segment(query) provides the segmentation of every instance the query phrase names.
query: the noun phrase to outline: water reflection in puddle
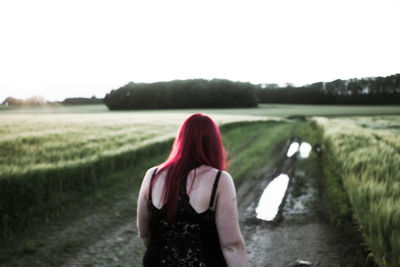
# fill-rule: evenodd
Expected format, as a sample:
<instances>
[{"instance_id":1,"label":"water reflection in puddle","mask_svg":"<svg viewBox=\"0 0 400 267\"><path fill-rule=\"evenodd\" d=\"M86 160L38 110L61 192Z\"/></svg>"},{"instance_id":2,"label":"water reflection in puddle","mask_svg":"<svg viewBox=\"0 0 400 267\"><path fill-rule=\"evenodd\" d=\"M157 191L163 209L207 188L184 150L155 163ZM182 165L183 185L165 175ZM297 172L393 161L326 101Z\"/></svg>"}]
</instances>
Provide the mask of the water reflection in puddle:
<instances>
[{"instance_id":1,"label":"water reflection in puddle","mask_svg":"<svg viewBox=\"0 0 400 267\"><path fill-rule=\"evenodd\" d=\"M308 158L310 154L312 147L309 143L305 142L302 142L299 148L300 156L302 158Z\"/></svg>"},{"instance_id":2,"label":"water reflection in puddle","mask_svg":"<svg viewBox=\"0 0 400 267\"><path fill-rule=\"evenodd\" d=\"M272 221L276 216L279 210L279 207L285 195L288 186L289 180L289 176L285 174L281 174L272 180L264 190L260 199L258 205L256 209L257 218L268 221Z\"/></svg>"},{"instance_id":3,"label":"water reflection in puddle","mask_svg":"<svg viewBox=\"0 0 400 267\"><path fill-rule=\"evenodd\" d=\"M309 143L305 142L303 142L300 144L297 142L293 142L290 146L286 155L286 156L290 158L298 152L300 153L300 157L303 158L308 158L310 154L312 147Z\"/></svg>"},{"instance_id":4,"label":"water reflection in puddle","mask_svg":"<svg viewBox=\"0 0 400 267\"><path fill-rule=\"evenodd\" d=\"M258 205L255 210L257 218L268 221L273 221L278 213L282 202L288 188L289 180L289 176L286 174L281 174L272 180L264 190L258 203ZM309 143L305 142L292 142L290 145L286 155L289 158L297 154L298 154L300 158L309 158L312 148L312 147Z\"/></svg>"},{"instance_id":5,"label":"water reflection in puddle","mask_svg":"<svg viewBox=\"0 0 400 267\"><path fill-rule=\"evenodd\" d=\"M299 148L299 144L298 142L295 142L291 143L291 144L289 148L286 156L288 157L292 157L298 150Z\"/></svg>"}]
</instances>

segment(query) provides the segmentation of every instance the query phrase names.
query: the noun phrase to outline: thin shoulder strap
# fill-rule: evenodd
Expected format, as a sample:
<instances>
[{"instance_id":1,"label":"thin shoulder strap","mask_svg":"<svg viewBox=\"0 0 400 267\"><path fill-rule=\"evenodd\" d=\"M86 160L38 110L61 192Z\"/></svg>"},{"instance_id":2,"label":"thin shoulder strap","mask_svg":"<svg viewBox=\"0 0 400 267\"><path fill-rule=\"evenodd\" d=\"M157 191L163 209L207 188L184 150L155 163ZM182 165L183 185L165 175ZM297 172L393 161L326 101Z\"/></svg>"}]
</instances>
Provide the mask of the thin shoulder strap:
<instances>
[{"instance_id":1,"label":"thin shoulder strap","mask_svg":"<svg viewBox=\"0 0 400 267\"><path fill-rule=\"evenodd\" d=\"M149 190L149 200L151 200L152 190L153 178L154 178L156 173L158 169L159 168L156 168L153 173L151 178Z\"/></svg>"},{"instance_id":2,"label":"thin shoulder strap","mask_svg":"<svg viewBox=\"0 0 400 267\"><path fill-rule=\"evenodd\" d=\"M212 208L214 204L214 200L216 193L216 192L218 185L219 179L221 174L221 170L219 170L217 174L214 182L211 196L209 206L209 208Z\"/></svg>"}]
</instances>

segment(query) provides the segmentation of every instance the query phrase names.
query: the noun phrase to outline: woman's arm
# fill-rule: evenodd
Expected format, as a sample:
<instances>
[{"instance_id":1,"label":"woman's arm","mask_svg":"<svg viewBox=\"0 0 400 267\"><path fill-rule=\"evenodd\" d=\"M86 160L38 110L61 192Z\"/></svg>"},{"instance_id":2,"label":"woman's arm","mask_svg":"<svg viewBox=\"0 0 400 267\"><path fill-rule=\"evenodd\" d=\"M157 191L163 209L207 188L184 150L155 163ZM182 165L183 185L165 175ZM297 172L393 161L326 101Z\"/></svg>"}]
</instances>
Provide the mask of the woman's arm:
<instances>
[{"instance_id":1,"label":"woman's arm","mask_svg":"<svg viewBox=\"0 0 400 267\"><path fill-rule=\"evenodd\" d=\"M244 241L240 231L238 220L238 214L236 202L236 192L232 177L227 172L223 172L220 179L217 192L216 215L216 224L219 236L221 246L224 257L229 267L247 267L248 263L247 254Z\"/></svg>"},{"instance_id":2,"label":"woman's arm","mask_svg":"<svg viewBox=\"0 0 400 267\"><path fill-rule=\"evenodd\" d=\"M139 235L143 242L146 247L149 245L150 239L150 231L148 223L149 221L149 213L147 204L149 196L149 189L151 178L155 168L150 168L146 173L143 179L139 194L137 208L137 227Z\"/></svg>"}]
</instances>

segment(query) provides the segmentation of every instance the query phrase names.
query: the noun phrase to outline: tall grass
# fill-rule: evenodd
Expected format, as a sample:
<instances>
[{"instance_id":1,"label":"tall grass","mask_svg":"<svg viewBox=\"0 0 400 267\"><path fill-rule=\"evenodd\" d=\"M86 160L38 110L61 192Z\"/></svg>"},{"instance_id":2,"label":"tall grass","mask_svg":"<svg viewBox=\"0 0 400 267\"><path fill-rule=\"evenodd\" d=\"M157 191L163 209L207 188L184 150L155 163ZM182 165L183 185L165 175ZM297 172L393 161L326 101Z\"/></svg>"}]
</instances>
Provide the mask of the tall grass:
<instances>
[{"instance_id":1,"label":"tall grass","mask_svg":"<svg viewBox=\"0 0 400 267\"><path fill-rule=\"evenodd\" d=\"M366 240L377 262L382 266L400 266L400 152L400 137L396 132L389 130L369 128L367 124L359 125L348 120L344 120L316 118L317 123L323 128L327 151L324 153L332 153L332 157L340 170L344 187L348 193L353 209L365 235Z\"/></svg>"},{"instance_id":2,"label":"tall grass","mask_svg":"<svg viewBox=\"0 0 400 267\"><path fill-rule=\"evenodd\" d=\"M172 143L172 139L162 142L158 142L133 150L100 158L95 161L88 161L83 163L56 168L37 169L20 174L11 174L3 177L0 181L0 210L1 218L0 227L1 231L0 235L6 237L19 230L29 226L36 222L44 220L50 217L55 213L62 211L63 206L70 198L77 197L89 191L95 190L113 182L122 182L108 180L113 172L136 165L145 160L153 157L169 149Z\"/></svg>"},{"instance_id":3,"label":"tall grass","mask_svg":"<svg viewBox=\"0 0 400 267\"><path fill-rule=\"evenodd\" d=\"M136 113L76 114L46 114L34 115L30 114L20 115L15 114L9 115L0 115L0 179L10 174L21 174L36 170L56 169L94 162L103 157L107 157L136 149L151 143L167 140L175 135L178 127L188 115L187 113L176 114L149 112ZM214 119L221 124L235 121L260 119L259 117L218 115L214 115Z\"/></svg>"},{"instance_id":4,"label":"tall grass","mask_svg":"<svg viewBox=\"0 0 400 267\"><path fill-rule=\"evenodd\" d=\"M239 183L244 179L251 177L257 172L259 168L263 166L269 161L277 156L275 153L281 153L281 151L278 152L274 149L288 140L287 139L291 137L292 129L298 123L291 123L275 121L271 121L263 123L252 123L244 127L236 127L228 131L224 131L223 138L225 147L226 147L229 153L230 163L229 171L232 175L237 183Z\"/></svg>"}]
</instances>

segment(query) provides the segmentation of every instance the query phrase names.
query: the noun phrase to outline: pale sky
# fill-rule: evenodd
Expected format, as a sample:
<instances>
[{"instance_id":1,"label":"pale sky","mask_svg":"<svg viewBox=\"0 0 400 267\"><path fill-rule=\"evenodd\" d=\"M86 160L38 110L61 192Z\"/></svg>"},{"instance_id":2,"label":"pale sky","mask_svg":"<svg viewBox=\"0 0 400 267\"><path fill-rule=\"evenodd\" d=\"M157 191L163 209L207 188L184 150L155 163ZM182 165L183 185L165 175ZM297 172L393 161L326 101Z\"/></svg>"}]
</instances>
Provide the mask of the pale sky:
<instances>
[{"instance_id":1,"label":"pale sky","mask_svg":"<svg viewBox=\"0 0 400 267\"><path fill-rule=\"evenodd\" d=\"M8 96L24 98L39 94L49 100L62 100L66 97L102 97L112 89L118 88L129 82L144 82L167 81L177 79L202 78L206 79L219 78L256 83L292 83L299 85L321 81L389 75L400 72L400 0L331 0L292 0L257 1L183 0L179 1L127 0L0 0L0 103Z\"/></svg>"}]
</instances>

